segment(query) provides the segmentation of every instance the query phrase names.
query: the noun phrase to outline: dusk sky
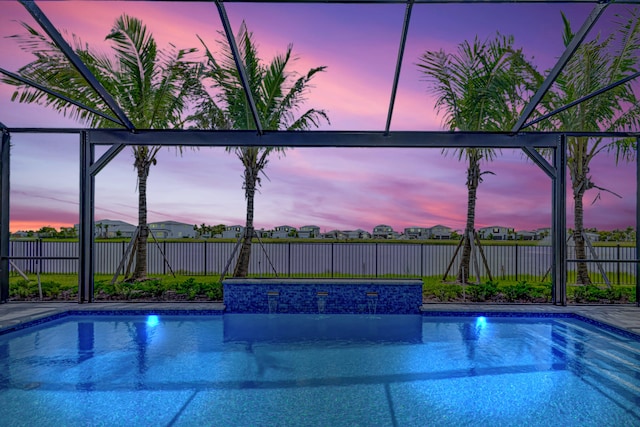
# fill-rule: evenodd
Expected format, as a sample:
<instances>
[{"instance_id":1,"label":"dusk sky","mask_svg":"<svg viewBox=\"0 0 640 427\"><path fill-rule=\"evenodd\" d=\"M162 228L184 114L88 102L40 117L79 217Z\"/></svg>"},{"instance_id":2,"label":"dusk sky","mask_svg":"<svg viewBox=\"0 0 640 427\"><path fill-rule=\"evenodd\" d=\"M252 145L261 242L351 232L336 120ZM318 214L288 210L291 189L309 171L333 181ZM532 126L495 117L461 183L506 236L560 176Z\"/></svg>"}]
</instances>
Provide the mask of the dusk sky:
<instances>
[{"instance_id":1,"label":"dusk sky","mask_svg":"<svg viewBox=\"0 0 640 427\"><path fill-rule=\"evenodd\" d=\"M429 227L440 224L463 230L466 213L466 165L450 153L444 156L439 149L394 149L300 148L287 151L285 157L272 156L256 200L255 227L268 229L280 225L319 225L322 231L362 228L369 231L378 224L387 224L398 230L411 226ZM294 54L299 57L291 71L304 72L315 66L326 65L327 71L316 76L306 106L326 110L332 123L321 125L323 129L384 131L405 5L250 4L225 3L234 32L244 19L258 44L260 57L266 62L292 42ZM551 68L563 51L561 10L578 30L593 4L438 4L414 6L391 130L442 130L442 115L437 114L429 88L415 64L424 51L442 49L452 53L463 40L492 38L497 33L515 36L515 42L541 71ZM194 224L244 224L245 206L240 160L221 149L203 148L178 154L173 148L164 150L151 170L148 185L149 222L171 220ZM11 169L11 231L37 229L43 226L70 226L78 222L78 135L51 134L12 134ZM161 50L173 42L178 48L199 47L198 34L215 53L222 28L214 3L162 2L69 2L37 3L59 30L78 36L92 47L108 52L111 46L104 39L122 12L141 19L155 37ZM551 180L518 150L504 150L493 163L482 165L496 175L485 175L478 192L476 227L503 225L525 230L551 226ZM635 164L615 164L615 158L605 153L595 160L591 169L594 183L622 195L621 199L605 192L592 204L598 193L592 189L585 197L585 226L607 230L635 225ZM96 177L96 220L115 219L137 223L137 190L131 150L126 149ZM11 103L12 86L0 82L0 121L9 127L82 127L42 106ZM9 36L22 33L21 21L38 26L18 2L0 0L0 67L14 72L31 60ZM599 32L610 34L615 13L624 13L629 6L611 5L589 38ZM573 203L568 197L568 226L573 227Z\"/></svg>"}]
</instances>

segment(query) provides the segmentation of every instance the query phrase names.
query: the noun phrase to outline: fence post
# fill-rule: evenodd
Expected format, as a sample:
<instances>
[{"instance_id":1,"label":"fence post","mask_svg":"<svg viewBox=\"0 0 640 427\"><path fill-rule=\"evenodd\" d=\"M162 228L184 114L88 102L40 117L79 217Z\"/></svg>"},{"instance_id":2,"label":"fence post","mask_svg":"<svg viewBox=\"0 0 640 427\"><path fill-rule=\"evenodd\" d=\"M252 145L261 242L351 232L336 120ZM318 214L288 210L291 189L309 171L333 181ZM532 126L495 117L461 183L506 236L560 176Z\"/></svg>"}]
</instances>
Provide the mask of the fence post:
<instances>
[{"instance_id":1,"label":"fence post","mask_svg":"<svg viewBox=\"0 0 640 427\"><path fill-rule=\"evenodd\" d=\"M376 241L375 246L375 276L377 279L378 275L378 244Z\"/></svg>"},{"instance_id":2,"label":"fence post","mask_svg":"<svg viewBox=\"0 0 640 427\"><path fill-rule=\"evenodd\" d=\"M40 259L36 259L36 265L37 267L36 272L39 278L39 276L42 271L42 261L43 263L42 256L42 239L38 237L37 244L37 256L41 258Z\"/></svg>"},{"instance_id":3,"label":"fence post","mask_svg":"<svg viewBox=\"0 0 640 427\"><path fill-rule=\"evenodd\" d=\"M518 276L519 270L518 271L519 257L519 252L518 245L516 242L515 247L515 279L516 283L518 280Z\"/></svg>"},{"instance_id":4,"label":"fence post","mask_svg":"<svg viewBox=\"0 0 640 427\"><path fill-rule=\"evenodd\" d=\"M424 277L424 243L421 243L420 246L420 274L421 278Z\"/></svg>"},{"instance_id":5,"label":"fence post","mask_svg":"<svg viewBox=\"0 0 640 427\"><path fill-rule=\"evenodd\" d=\"M617 244L616 249L616 259L618 262L616 262L616 268L617 284L619 285L621 284L620 271L620 258L621 260L620 251L620 244Z\"/></svg>"},{"instance_id":6,"label":"fence post","mask_svg":"<svg viewBox=\"0 0 640 427\"><path fill-rule=\"evenodd\" d=\"M204 274L206 277L207 273L207 242L208 241L204 240L204 249L203 253L204 261Z\"/></svg>"},{"instance_id":7,"label":"fence post","mask_svg":"<svg viewBox=\"0 0 640 427\"><path fill-rule=\"evenodd\" d=\"M335 277L334 276L334 242L331 242L331 278Z\"/></svg>"},{"instance_id":8,"label":"fence post","mask_svg":"<svg viewBox=\"0 0 640 427\"><path fill-rule=\"evenodd\" d=\"M163 268L163 275L166 275L166 264L167 264L163 258L162 262ZM163 241L163 248L162 250L165 255L166 253L166 241L167 240Z\"/></svg>"},{"instance_id":9,"label":"fence post","mask_svg":"<svg viewBox=\"0 0 640 427\"><path fill-rule=\"evenodd\" d=\"M291 242L288 242L288 277L291 277Z\"/></svg>"}]
</instances>

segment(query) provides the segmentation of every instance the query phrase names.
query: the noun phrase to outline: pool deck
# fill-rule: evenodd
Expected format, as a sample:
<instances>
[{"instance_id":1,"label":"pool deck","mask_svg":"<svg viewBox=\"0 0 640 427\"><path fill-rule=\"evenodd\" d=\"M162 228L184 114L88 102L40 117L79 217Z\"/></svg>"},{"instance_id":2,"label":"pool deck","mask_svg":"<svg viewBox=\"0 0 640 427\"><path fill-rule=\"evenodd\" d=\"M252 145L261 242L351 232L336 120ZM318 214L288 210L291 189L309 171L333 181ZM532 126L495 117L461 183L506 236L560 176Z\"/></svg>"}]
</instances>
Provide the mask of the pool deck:
<instances>
[{"instance_id":1,"label":"pool deck","mask_svg":"<svg viewBox=\"0 0 640 427\"><path fill-rule=\"evenodd\" d=\"M640 335L640 307L633 305L586 305L556 306L548 304L425 304L421 307L423 312L435 311L464 312L496 312L567 313L574 313ZM148 302L119 302L80 304L73 302L11 302L0 305L0 330L25 322L72 310L126 311L131 310L224 310L224 304L213 302L188 302L184 303L172 302L168 303Z\"/></svg>"}]
</instances>

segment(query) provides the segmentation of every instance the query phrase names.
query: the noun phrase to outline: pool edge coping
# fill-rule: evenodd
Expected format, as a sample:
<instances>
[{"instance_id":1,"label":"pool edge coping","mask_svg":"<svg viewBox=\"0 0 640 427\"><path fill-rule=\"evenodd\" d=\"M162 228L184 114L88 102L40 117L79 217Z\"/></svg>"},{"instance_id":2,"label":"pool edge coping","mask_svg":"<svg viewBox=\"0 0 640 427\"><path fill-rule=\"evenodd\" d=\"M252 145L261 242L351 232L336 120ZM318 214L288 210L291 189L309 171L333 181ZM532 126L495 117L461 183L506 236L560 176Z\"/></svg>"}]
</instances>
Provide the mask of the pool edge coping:
<instances>
[{"instance_id":1,"label":"pool edge coping","mask_svg":"<svg viewBox=\"0 0 640 427\"><path fill-rule=\"evenodd\" d=\"M0 328L0 336L70 316L110 316L121 315L138 316L158 314L163 315L202 316L209 315L220 316L226 314L224 309L175 309L163 308L159 309L149 308L134 308L132 309L65 309L56 313L47 314ZM489 317L516 318L572 318L633 340L640 341L640 334L622 327L589 317L585 315L568 311L546 312L537 312L497 310L426 310L422 309L418 314L407 314L407 316L415 315L423 317L431 316L438 317L476 317L480 316ZM282 314L286 316L292 314ZM352 314L356 316L361 314Z\"/></svg>"}]
</instances>

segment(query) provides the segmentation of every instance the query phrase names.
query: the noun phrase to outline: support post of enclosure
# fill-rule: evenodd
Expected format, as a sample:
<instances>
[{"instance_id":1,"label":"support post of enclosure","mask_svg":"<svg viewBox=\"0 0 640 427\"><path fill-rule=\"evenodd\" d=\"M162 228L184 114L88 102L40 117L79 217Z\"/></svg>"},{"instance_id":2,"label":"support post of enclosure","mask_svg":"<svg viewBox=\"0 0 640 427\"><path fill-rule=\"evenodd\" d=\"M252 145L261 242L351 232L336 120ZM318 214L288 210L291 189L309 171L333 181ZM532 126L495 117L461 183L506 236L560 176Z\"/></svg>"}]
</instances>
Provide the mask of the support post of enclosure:
<instances>
[{"instance_id":1,"label":"support post of enclosure","mask_svg":"<svg viewBox=\"0 0 640 427\"><path fill-rule=\"evenodd\" d=\"M80 303L89 302L93 302L93 295L94 285L93 281L94 259L94 202L95 180L94 176L91 172L91 166L93 162L94 154L93 147L88 140L88 135L86 131L81 131L80 136L80 204L78 238L79 238L78 301Z\"/></svg>"},{"instance_id":2,"label":"support post of enclosure","mask_svg":"<svg viewBox=\"0 0 640 427\"><path fill-rule=\"evenodd\" d=\"M640 144L640 137L636 137L636 215L635 234L636 242L635 261L636 259L635 270L636 275L635 279L636 285L636 306L640 308L640 235L640 230L639 232L640 224L640 160L639 156L640 150L639 146Z\"/></svg>"},{"instance_id":3,"label":"support post of enclosure","mask_svg":"<svg viewBox=\"0 0 640 427\"><path fill-rule=\"evenodd\" d=\"M1 164L0 165L0 201L1 205L0 210L0 303L7 303L9 296L9 205L10 187L9 183L10 175L10 134L6 128L2 127L2 137L0 151Z\"/></svg>"},{"instance_id":4,"label":"support post of enclosure","mask_svg":"<svg viewBox=\"0 0 640 427\"><path fill-rule=\"evenodd\" d=\"M566 150L567 146L566 141L566 135L561 135L559 144L554 151L554 167L556 171L556 175L553 181L552 226L552 287L553 301L555 305L567 305L567 289L566 282L567 278L566 251Z\"/></svg>"}]
</instances>

